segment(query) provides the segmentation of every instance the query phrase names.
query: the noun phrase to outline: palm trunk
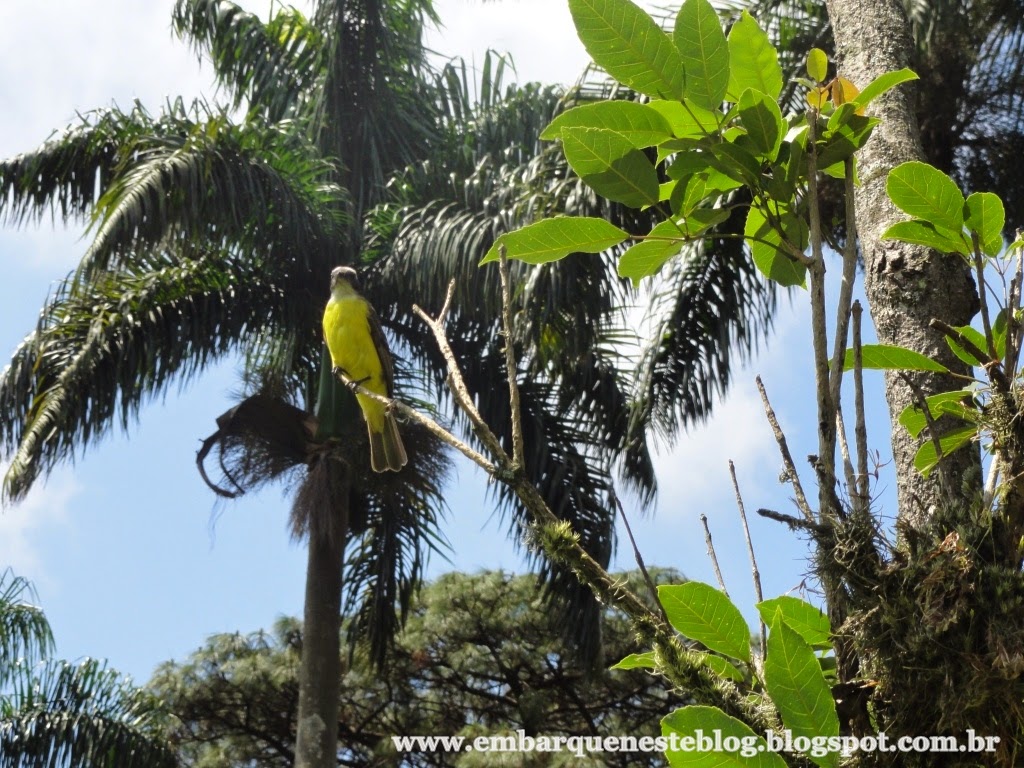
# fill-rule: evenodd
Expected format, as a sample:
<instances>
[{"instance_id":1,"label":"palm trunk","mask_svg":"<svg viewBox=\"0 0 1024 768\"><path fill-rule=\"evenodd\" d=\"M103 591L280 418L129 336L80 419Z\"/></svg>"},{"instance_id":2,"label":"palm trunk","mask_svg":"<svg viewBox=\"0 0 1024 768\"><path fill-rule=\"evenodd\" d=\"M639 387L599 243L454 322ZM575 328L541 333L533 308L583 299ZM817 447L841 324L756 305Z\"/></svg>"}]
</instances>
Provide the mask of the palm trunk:
<instances>
[{"instance_id":1,"label":"palm trunk","mask_svg":"<svg viewBox=\"0 0 1024 768\"><path fill-rule=\"evenodd\" d=\"M329 524L325 525L311 524L308 539L308 558L304 613L302 654L299 681L298 720L294 768L337 768L337 728L341 675L340 652L340 608L345 537L344 528ZM346 475L340 484L345 492L335 497L324 513L337 516L339 502L347 509L348 490L350 483L346 469L337 469Z\"/></svg>"},{"instance_id":2,"label":"palm trunk","mask_svg":"<svg viewBox=\"0 0 1024 768\"><path fill-rule=\"evenodd\" d=\"M879 239L892 223L905 218L889 201L885 189L888 172L901 162L924 159L911 89L903 85L872 104L871 111L883 120L857 158L861 186L856 197L856 216L865 269L865 287L878 339L881 343L906 347L937 359L955 373L969 374L967 367L954 356L940 334L929 327L929 320L938 317L955 326L968 324L979 306L976 289L967 265L957 256L940 254L923 247ZM861 88L882 73L907 67L914 49L901 0L827 0L827 8L835 40L840 73ZM957 492L966 473L976 470L978 491L981 487L980 458L977 449L963 448L941 462L942 470L925 479L914 467L914 457L919 445L896 420L903 409L915 401L915 391L898 375L887 371L885 383L892 428L892 448L896 468L899 520L913 527L919 527L942 500L938 477L947 476L951 490ZM947 374L916 374L910 377L923 396L962 388L962 384ZM950 426L941 419L937 425L942 433Z\"/></svg>"}]
</instances>

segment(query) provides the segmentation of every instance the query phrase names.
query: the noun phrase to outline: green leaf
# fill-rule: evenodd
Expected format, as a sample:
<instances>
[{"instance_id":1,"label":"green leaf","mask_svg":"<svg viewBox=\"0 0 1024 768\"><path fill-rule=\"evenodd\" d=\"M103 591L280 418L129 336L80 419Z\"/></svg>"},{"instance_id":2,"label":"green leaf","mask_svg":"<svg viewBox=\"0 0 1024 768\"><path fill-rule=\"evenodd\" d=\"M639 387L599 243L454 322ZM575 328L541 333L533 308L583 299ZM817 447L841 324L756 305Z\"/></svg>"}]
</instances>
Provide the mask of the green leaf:
<instances>
[{"instance_id":1,"label":"green leaf","mask_svg":"<svg viewBox=\"0 0 1024 768\"><path fill-rule=\"evenodd\" d=\"M723 119L723 115L719 112L708 110L687 99L681 101L653 100L646 105L661 114L668 122L674 136L678 138L696 138L709 135L717 131Z\"/></svg>"},{"instance_id":2,"label":"green leaf","mask_svg":"<svg viewBox=\"0 0 1024 768\"><path fill-rule=\"evenodd\" d=\"M783 137L786 131L786 124L777 103L766 95L749 88L742 93L737 106L739 119L760 157L773 161L777 158Z\"/></svg>"},{"instance_id":3,"label":"green leaf","mask_svg":"<svg viewBox=\"0 0 1024 768\"><path fill-rule=\"evenodd\" d=\"M801 736L811 738L839 736L839 724L834 701L820 665L810 645L783 621L781 612L777 612L771 624L767 642L767 653L764 664L765 687L778 708L784 726L796 737ZM838 753L830 753L820 757L806 755L819 766L838 766Z\"/></svg>"},{"instance_id":4,"label":"green leaf","mask_svg":"<svg viewBox=\"0 0 1024 768\"><path fill-rule=\"evenodd\" d=\"M977 192L969 195L965 203L964 212L965 226L971 231L977 234L983 252L991 256L997 256L1002 250L1003 244L1002 231L1005 224L1005 213L1002 201L997 194L987 192Z\"/></svg>"},{"instance_id":5,"label":"green leaf","mask_svg":"<svg viewBox=\"0 0 1024 768\"><path fill-rule=\"evenodd\" d=\"M975 425L969 425L952 430L941 437L939 441L943 457L947 456L958 449L970 443L979 433L979 427ZM914 465L917 470L927 477L940 459L938 455L933 441L929 439L924 442L915 454Z\"/></svg>"},{"instance_id":6,"label":"green leaf","mask_svg":"<svg viewBox=\"0 0 1024 768\"><path fill-rule=\"evenodd\" d=\"M576 127L562 129L563 150L569 164L583 180L599 194L606 198L632 207L639 208L657 203L659 199L659 182L656 170L645 154L633 146L628 139L614 131L605 129Z\"/></svg>"},{"instance_id":7,"label":"green leaf","mask_svg":"<svg viewBox=\"0 0 1024 768\"><path fill-rule=\"evenodd\" d=\"M806 61L806 70L810 78L814 81L819 83L823 82L827 76L828 64L827 54L822 50L818 48L812 48L808 53Z\"/></svg>"},{"instance_id":8,"label":"green leaf","mask_svg":"<svg viewBox=\"0 0 1024 768\"><path fill-rule=\"evenodd\" d=\"M968 390L958 390L929 396L924 399L933 420L945 415L952 415L971 422L977 422L979 415L972 405L965 405L965 401L972 404L972 392ZM917 438L927 425L927 419L922 408L915 402L905 408L898 417L898 422L907 429L912 437Z\"/></svg>"},{"instance_id":9,"label":"green leaf","mask_svg":"<svg viewBox=\"0 0 1024 768\"><path fill-rule=\"evenodd\" d=\"M756 187L761 179L761 165L757 158L750 152L734 143L719 143L711 146L711 157L708 157L708 163L729 177L749 186Z\"/></svg>"},{"instance_id":10,"label":"green leaf","mask_svg":"<svg viewBox=\"0 0 1024 768\"><path fill-rule=\"evenodd\" d=\"M737 682L743 682L745 679L743 673L727 660L720 656L709 653L699 652L694 652L694 655L699 657L701 662L717 675Z\"/></svg>"},{"instance_id":11,"label":"green leaf","mask_svg":"<svg viewBox=\"0 0 1024 768\"><path fill-rule=\"evenodd\" d=\"M784 286L805 285L806 267L792 256L782 245L782 236L776 228L769 223L762 211L752 205L748 213L744 229L744 236L750 246L753 260L758 269L766 276ZM801 251L806 247L809 235L806 223L791 213L783 212L780 221L788 239Z\"/></svg>"},{"instance_id":12,"label":"green leaf","mask_svg":"<svg viewBox=\"0 0 1024 768\"><path fill-rule=\"evenodd\" d=\"M966 256L970 255L970 249L962 236L955 238L936 229L930 222L915 219L907 221L898 222L887 229L882 235L882 239L893 239L926 246L943 253L959 253Z\"/></svg>"},{"instance_id":13,"label":"green leaf","mask_svg":"<svg viewBox=\"0 0 1024 768\"><path fill-rule=\"evenodd\" d=\"M1007 314L1005 307L997 315L992 324L992 332L997 356L1001 359L1005 358L1006 352Z\"/></svg>"},{"instance_id":14,"label":"green leaf","mask_svg":"<svg viewBox=\"0 0 1024 768\"><path fill-rule=\"evenodd\" d=\"M900 165L890 171L885 185L889 196L895 205L910 216L930 222L938 229L945 229L953 233L960 233L963 227L963 211L965 204L963 195L953 180L933 166L917 161L911 161Z\"/></svg>"},{"instance_id":15,"label":"green leaf","mask_svg":"<svg viewBox=\"0 0 1024 768\"><path fill-rule=\"evenodd\" d=\"M685 96L699 105L711 110L718 109L725 97L729 81L730 58L728 44L716 11L708 0L685 0L677 15L674 30L674 43L681 57L685 74L684 86Z\"/></svg>"},{"instance_id":16,"label":"green leaf","mask_svg":"<svg viewBox=\"0 0 1024 768\"><path fill-rule=\"evenodd\" d=\"M620 669L627 670L641 668L656 668L655 655L653 651L629 654L617 663L611 666L610 669Z\"/></svg>"},{"instance_id":17,"label":"green leaf","mask_svg":"<svg viewBox=\"0 0 1024 768\"><path fill-rule=\"evenodd\" d=\"M796 632L811 646L817 648L831 648L831 627L827 615L820 609L801 599L785 595L759 602L756 606L763 621L770 626L778 611L786 625Z\"/></svg>"},{"instance_id":18,"label":"green leaf","mask_svg":"<svg viewBox=\"0 0 1024 768\"><path fill-rule=\"evenodd\" d=\"M779 64L777 52L766 34L750 14L744 9L739 20L735 22L730 30L728 38L729 64L729 83L726 94L726 100L736 103L741 95L748 87L767 95L772 101L777 101L782 90L783 80L782 70Z\"/></svg>"},{"instance_id":19,"label":"green leaf","mask_svg":"<svg viewBox=\"0 0 1024 768\"><path fill-rule=\"evenodd\" d=\"M658 587L658 596L673 627L683 635L704 645L712 650L743 661L750 661L750 632L738 608L722 593L709 585L699 582L691 581L680 585L662 585Z\"/></svg>"},{"instance_id":20,"label":"green leaf","mask_svg":"<svg viewBox=\"0 0 1024 768\"><path fill-rule=\"evenodd\" d=\"M616 100L598 102L575 107L560 114L545 128L540 138L550 140L561 138L562 129L568 127L604 128L615 131L626 138L634 148L643 148L655 145L672 137L672 129L665 117L656 110L647 105L629 101Z\"/></svg>"},{"instance_id":21,"label":"green leaf","mask_svg":"<svg viewBox=\"0 0 1024 768\"><path fill-rule=\"evenodd\" d=\"M657 273L666 262L680 251L685 241L680 227L672 221L664 221L655 226L645 239L632 245L621 257L617 266L619 276L631 279L636 286L643 278Z\"/></svg>"},{"instance_id":22,"label":"green leaf","mask_svg":"<svg viewBox=\"0 0 1024 768\"><path fill-rule=\"evenodd\" d=\"M862 361L864 369L893 370L907 370L948 372L947 368L940 363L918 352L900 347L882 344L875 344L862 346ZM844 361L844 370L853 370L853 349L847 349Z\"/></svg>"},{"instance_id":23,"label":"green leaf","mask_svg":"<svg viewBox=\"0 0 1024 768\"><path fill-rule=\"evenodd\" d=\"M629 0L569 0L569 6L579 37L587 51L596 63L622 84L652 98L682 99L683 63L677 49L669 37L646 12Z\"/></svg>"},{"instance_id":24,"label":"green leaf","mask_svg":"<svg viewBox=\"0 0 1024 768\"><path fill-rule=\"evenodd\" d=\"M726 714L716 707L692 705L681 708L663 718L661 722L663 736L670 737L674 734L681 749L665 751L669 766L691 768L786 768L786 764L779 754L770 751L764 738L741 721ZM714 737L737 739L738 743L750 745L749 752L714 750ZM698 743L700 739L709 740Z\"/></svg>"},{"instance_id":25,"label":"green leaf","mask_svg":"<svg viewBox=\"0 0 1024 768\"><path fill-rule=\"evenodd\" d=\"M572 217L562 216L536 222L513 232L505 233L498 238L481 261L481 265L490 262L499 260L499 247L505 245L508 257L533 264L538 264L558 260L571 253L599 253L626 240L630 236L626 232L603 219L591 217Z\"/></svg>"},{"instance_id":26,"label":"green leaf","mask_svg":"<svg viewBox=\"0 0 1024 768\"><path fill-rule=\"evenodd\" d=\"M862 108L879 96L901 83L919 79L918 75L908 68L898 70L885 73L876 78L863 89L852 101Z\"/></svg>"},{"instance_id":27,"label":"green leaf","mask_svg":"<svg viewBox=\"0 0 1024 768\"><path fill-rule=\"evenodd\" d=\"M825 142L819 142L817 152L817 164L819 169L823 170L848 158L867 141L871 134L875 125L879 122L878 118L852 114L840 125L836 125Z\"/></svg>"},{"instance_id":28,"label":"green leaf","mask_svg":"<svg viewBox=\"0 0 1024 768\"><path fill-rule=\"evenodd\" d=\"M956 339L949 336L944 336L947 344L958 358L970 366L981 366L990 361L990 357L980 360L976 358L974 354L970 352ZM982 352L986 352L988 345L984 335L982 332L970 326L960 326L955 328Z\"/></svg>"}]
</instances>

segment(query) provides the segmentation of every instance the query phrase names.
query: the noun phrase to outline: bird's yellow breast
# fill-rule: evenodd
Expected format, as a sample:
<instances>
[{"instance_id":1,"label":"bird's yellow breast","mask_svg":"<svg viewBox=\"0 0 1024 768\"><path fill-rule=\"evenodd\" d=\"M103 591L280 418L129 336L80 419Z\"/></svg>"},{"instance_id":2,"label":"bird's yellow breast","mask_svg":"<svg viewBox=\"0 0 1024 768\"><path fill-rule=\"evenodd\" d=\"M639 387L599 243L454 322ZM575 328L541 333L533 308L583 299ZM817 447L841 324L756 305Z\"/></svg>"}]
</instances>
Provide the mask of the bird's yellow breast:
<instances>
[{"instance_id":1,"label":"bird's yellow breast","mask_svg":"<svg viewBox=\"0 0 1024 768\"><path fill-rule=\"evenodd\" d=\"M381 364L370 330L368 318L369 306L366 301L357 295L342 297L333 295L327 304L323 318L323 332L334 366L340 368L352 379L359 382L369 390L382 395L388 395Z\"/></svg>"}]
</instances>

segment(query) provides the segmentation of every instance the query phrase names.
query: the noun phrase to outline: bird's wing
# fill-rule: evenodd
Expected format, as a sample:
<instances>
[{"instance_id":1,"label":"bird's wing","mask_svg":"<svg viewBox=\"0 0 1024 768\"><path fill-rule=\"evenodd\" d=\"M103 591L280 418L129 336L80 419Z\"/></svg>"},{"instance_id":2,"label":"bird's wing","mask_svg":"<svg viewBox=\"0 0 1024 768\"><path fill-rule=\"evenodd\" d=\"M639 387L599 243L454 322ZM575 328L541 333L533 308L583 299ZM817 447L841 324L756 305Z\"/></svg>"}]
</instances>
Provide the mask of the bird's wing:
<instances>
[{"instance_id":1,"label":"bird's wing","mask_svg":"<svg viewBox=\"0 0 1024 768\"><path fill-rule=\"evenodd\" d=\"M367 320L372 341L376 349L381 364L382 374L388 397L393 397L394 381L393 359L377 313L371 304L367 301Z\"/></svg>"}]
</instances>

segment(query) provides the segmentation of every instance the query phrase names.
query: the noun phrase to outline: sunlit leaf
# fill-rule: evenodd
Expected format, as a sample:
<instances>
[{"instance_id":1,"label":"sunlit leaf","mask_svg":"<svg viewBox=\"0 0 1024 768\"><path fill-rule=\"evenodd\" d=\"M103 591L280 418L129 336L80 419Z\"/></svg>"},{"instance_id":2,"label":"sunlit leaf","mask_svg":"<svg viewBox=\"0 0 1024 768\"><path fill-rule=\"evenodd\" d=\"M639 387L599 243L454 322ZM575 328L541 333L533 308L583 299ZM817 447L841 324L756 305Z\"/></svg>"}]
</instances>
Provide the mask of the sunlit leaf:
<instances>
[{"instance_id":1,"label":"sunlit leaf","mask_svg":"<svg viewBox=\"0 0 1024 768\"><path fill-rule=\"evenodd\" d=\"M647 105L630 101L616 100L598 102L575 107L560 114L545 128L541 135L542 139L551 140L561 138L562 129L570 127L602 128L612 130L623 136L636 148L650 147L673 136L672 128L664 116L657 110Z\"/></svg>"},{"instance_id":2,"label":"sunlit leaf","mask_svg":"<svg viewBox=\"0 0 1024 768\"><path fill-rule=\"evenodd\" d=\"M569 6L578 35L587 51L596 63L622 84L653 98L682 98L683 66L679 52L669 37L647 13L629 0L569 0Z\"/></svg>"},{"instance_id":3,"label":"sunlit leaf","mask_svg":"<svg viewBox=\"0 0 1024 768\"><path fill-rule=\"evenodd\" d=\"M628 139L614 131L595 128L564 128L562 132L563 150L570 165L583 180L599 194L608 199L636 208L656 204L659 199L659 182L656 170L645 154L633 146Z\"/></svg>"},{"instance_id":4,"label":"sunlit leaf","mask_svg":"<svg viewBox=\"0 0 1024 768\"><path fill-rule=\"evenodd\" d=\"M913 217L930 222L937 228L959 233L964 225L963 214L965 200L956 183L945 174L928 164L918 161L911 161L902 164L891 170L887 179L886 188L890 198L898 208Z\"/></svg>"},{"instance_id":5,"label":"sunlit leaf","mask_svg":"<svg viewBox=\"0 0 1024 768\"><path fill-rule=\"evenodd\" d=\"M725 97L729 81L729 49L718 14L708 0L685 0L678 12L674 29L674 42L682 60L685 74L684 89L686 97L699 105L712 110L717 109Z\"/></svg>"},{"instance_id":6,"label":"sunlit leaf","mask_svg":"<svg viewBox=\"0 0 1024 768\"><path fill-rule=\"evenodd\" d=\"M571 253L599 253L622 242L628 237L627 233L603 219L591 217L571 217L563 216L539 221L515 231L506 233L497 239L480 263L486 263L499 260L499 249L503 244L506 248L508 257L533 264L543 263L560 259Z\"/></svg>"}]
</instances>

